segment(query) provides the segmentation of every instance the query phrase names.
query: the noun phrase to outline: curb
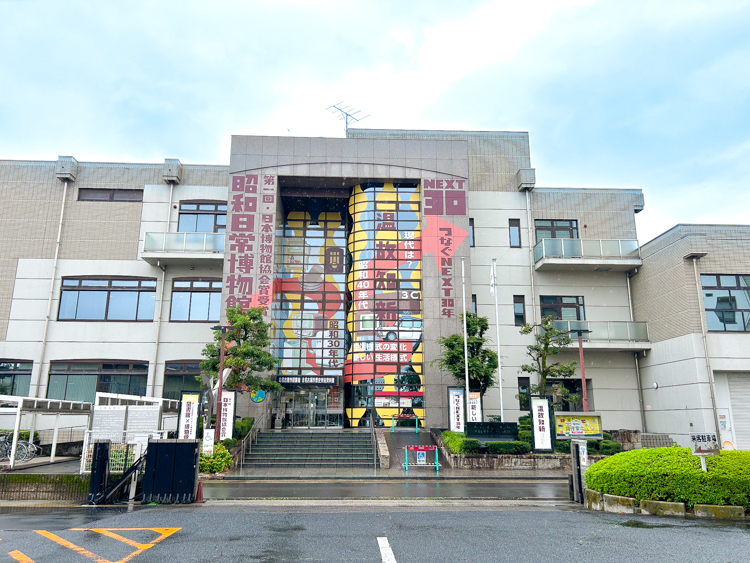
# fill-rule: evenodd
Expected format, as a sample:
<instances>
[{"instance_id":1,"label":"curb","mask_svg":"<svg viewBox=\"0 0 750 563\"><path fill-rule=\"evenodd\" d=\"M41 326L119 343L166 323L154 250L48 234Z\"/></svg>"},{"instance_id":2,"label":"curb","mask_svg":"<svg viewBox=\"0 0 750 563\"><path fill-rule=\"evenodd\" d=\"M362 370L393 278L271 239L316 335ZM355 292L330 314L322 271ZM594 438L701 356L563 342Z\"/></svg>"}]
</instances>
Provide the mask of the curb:
<instances>
[{"instance_id":1,"label":"curb","mask_svg":"<svg viewBox=\"0 0 750 563\"><path fill-rule=\"evenodd\" d=\"M429 476L410 477L402 476L338 476L332 475L330 476L225 476L221 478L198 479L203 482L214 483L225 481L244 481L253 482L258 481L281 482L288 481L292 482L299 481L348 481L352 482L373 481L493 481L567 481L569 477L537 477L533 476L503 477L447 476L449 477Z\"/></svg>"}]
</instances>

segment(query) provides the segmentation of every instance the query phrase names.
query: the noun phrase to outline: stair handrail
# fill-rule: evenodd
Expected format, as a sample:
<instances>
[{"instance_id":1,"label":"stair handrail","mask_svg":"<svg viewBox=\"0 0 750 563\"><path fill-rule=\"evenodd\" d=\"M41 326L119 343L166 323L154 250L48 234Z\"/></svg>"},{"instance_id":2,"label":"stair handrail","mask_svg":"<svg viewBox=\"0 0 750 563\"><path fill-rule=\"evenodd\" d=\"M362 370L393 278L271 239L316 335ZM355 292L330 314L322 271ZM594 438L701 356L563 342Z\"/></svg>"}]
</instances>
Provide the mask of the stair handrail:
<instances>
[{"instance_id":1,"label":"stair handrail","mask_svg":"<svg viewBox=\"0 0 750 563\"><path fill-rule=\"evenodd\" d=\"M241 442L241 446L240 469L242 469L244 465L244 461L246 453L251 453L252 443L256 438L260 428L254 426L246 435Z\"/></svg>"},{"instance_id":2,"label":"stair handrail","mask_svg":"<svg viewBox=\"0 0 750 563\"><path fill-rule=\"evenodd\" d=\"M371 444L373 452L373 464L374 470L377 470L377 458L378 454L377 441L375 435L375 431L374 424L370 424L371 436Z\"/></svg>"}]
</instances>

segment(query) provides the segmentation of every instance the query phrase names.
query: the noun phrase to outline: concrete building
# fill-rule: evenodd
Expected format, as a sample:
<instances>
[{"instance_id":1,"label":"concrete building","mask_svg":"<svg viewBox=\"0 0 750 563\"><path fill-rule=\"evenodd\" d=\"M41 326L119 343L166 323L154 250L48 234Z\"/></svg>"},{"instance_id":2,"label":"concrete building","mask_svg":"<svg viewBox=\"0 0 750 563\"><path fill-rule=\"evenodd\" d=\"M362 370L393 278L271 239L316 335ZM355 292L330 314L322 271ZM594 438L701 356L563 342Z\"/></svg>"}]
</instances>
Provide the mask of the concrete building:
<instances>
[{"instance_id":1,"label":"concrete building","mask_svg":"<svg viewBox=\"0 0 750 563\"><path fill-rule=\"evenodd\" d=\"M3 248L0 258L0 382L11 394L87 400L96 390L177 398L182 390L195 389L199 354L227 305L263 306L274 327L273 352L280 361L275 376L288 390L258 406L242 405L268 427L274 408L285 427L390 426L393 414L416 413L425 427L448 427L448 387L462 385L432 365L439 352L438 337L461 332L461 262L465 263L467 307L489 318L492 347L499 324L502 365L502 405L506 421L525 413L524 394L532 382L518 372L533 337L519 334L520 325L552 314L565 327L589 329L583 345L590 410L601 412L605 429L642 429L644 415L637 362L646 373L655 357L649 326L649 308L639 309L635 289L631 300L630 273L641 292L647 271L638 246L634 216L644 205L641 190L537 188L526 132L407 131L350 129L346 139L233 136L228 166L186 165L172 158L159 165L87 163L63 156L55 162L0 161L0 184L8 219L0 225ZM500 386L484 394L484 418L501 413ZM491 259L497 259L499 317L489 290ZM662 424L650 396L652 410L644 413L652 431ZM574 392L582 390L580 376L560 383ZM676 337L659 322L656 335L662 340ZM560 360L579 359L575 345ZM560 402L557 409L578 410L580 405Z\"/></svg>"},{"instance_id":2,"label":"concrete building","mask_svg":"<svg viewBox=\"0 0 750 563\"><path fill-rule=\"evenodd\" d=\"M648 320L652 349L640 362L645 408L645 423L648 431L669 433L682 446L689 446L689 433L719 430L722 440L732 441L738 449L750 449L750 348L747 341L750 321L750 227L730 225L688 225L680 224L642 246L643 267L631 278L635 319Z\"/></svg>"}]
</instances>

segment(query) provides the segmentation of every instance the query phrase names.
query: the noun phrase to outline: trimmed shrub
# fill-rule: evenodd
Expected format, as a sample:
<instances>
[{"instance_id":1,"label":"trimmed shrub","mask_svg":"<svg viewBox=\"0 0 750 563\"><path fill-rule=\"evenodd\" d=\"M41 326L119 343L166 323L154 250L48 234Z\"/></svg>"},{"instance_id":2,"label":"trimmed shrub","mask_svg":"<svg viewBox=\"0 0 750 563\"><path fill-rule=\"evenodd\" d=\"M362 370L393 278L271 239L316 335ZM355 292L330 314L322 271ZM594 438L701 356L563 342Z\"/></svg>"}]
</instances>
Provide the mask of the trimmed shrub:
<instances>
[{"instance_id":1,"label":"trimmed shrub","mask_svg":"<svg viewBox=\"0 0 750 563\"><path fill-rule=\"evenodd\" d=\"M488 449L488 453L493 454L515 454L520 455L529 453L531 448L528 443L520 441L496 441L484 443Z\"/></svg>"},{"instance_id":2,"label":"trimmed shrub","mask_svg":"<svg viewBox=\"0 0 750 563\"><path fill-rule=\"evenodd\" d=\"M215 444L213 455L200 454L199 467L199 472L204 473L215 473L224 471L230 467L232 462L232 457L225 447L221 444Z\"/></svg>"},{"instance_id":3,"label":"trimmed shrub","mask_svg":"<svg viewBox=\"0 0 750 563\"><path fill-rule=\"evenodd\" d=\"M532 434L531 430L519 430L518 435L519 441L526 442L526 443L531 444L532 440Z\"/></svg>"},{"instance_id":4,"label":"trimmed shrub","mask_svg":"<svg viewBox=\"0 0 750 563\"><path fill-rule=\"evenodd\" d=\"M599 440L587 440L587 448L589 455L599 452Z\"/></svg>"},{"instance_id":5,"label":"trimmed shrub","mask_svg":"<svg viewBox=\"0 0 750 563\"><path fill-rule=\"evenodd\" d=\"M693 455L689 448L672 447L634 450L617 454L595 463L587 471L585 476L587 487L600 493L631 497L641 500L655 500L685 503L688 509L692 509L696 503L741 506L750 511L750 451L722 451L719 456L708 456L706 460L708 472L702 472L699 458Z\"/></svg>"},{"instance_id":6,"label":"trimmed shrub","mask_svg":"<svg viewBox=\"0 0 750 563\"><path fill-rule=\"evenodd\" d=\"M605 456L612 455L622 452L622 445L616 442L609 440L604 440L599 443L599 450L600 454Z\"/></svg>"},{"instance_id":7,"label":"trimmed shrub","mask_svg":"<svg viewBox=\"0 0 750 563\"><path fill-rule=\"evenodd\" d=\"M480 447L480 443L478 439L464 438L462 448L464 454L478 454Z\"/></svg>"},{"instance_id":8,"label":"trimmed shrub","mask_svg":"<svg viewBox=\"0 0 750 563\"><path fill-rule=\"evenodd\" d=\"M222 444L227 450L230 450L238 445L238 440L235 438L228 438L224 440L223 439Z\"/></svg>"},{"instance_id":9,"label":"trimmed shrub","mask_svg":"<svg viewBox=\"0 0 750 563\"><path fill-rule=\"evenodd\" d=\"M235 422L234 429L234 434L237 439L241 440L249 433L253 426L254 422L254 417L245 417L240 420Z\"/></svg>"},{"instance_id":10,"label":"trimmed shrub","mask_svg":"<svg viewBox=\"0 0 750 563\"><path fill-rule=\"evenodd\" d=\"M607 440L611 441L612 440L612 436L610 433L604 432L603 433L603 440Z\"/></svg>"},{"instance_id":11,"label":"trimmed shrub","mask_svg":"<svg viewBox=\"0 0 750 563\"><path fill-rule=\"evenodd\" d=\"M571 450L571 440L557 440L555 443L555 451L559 453L570 454Z\"/></svg>"}]
</instances>

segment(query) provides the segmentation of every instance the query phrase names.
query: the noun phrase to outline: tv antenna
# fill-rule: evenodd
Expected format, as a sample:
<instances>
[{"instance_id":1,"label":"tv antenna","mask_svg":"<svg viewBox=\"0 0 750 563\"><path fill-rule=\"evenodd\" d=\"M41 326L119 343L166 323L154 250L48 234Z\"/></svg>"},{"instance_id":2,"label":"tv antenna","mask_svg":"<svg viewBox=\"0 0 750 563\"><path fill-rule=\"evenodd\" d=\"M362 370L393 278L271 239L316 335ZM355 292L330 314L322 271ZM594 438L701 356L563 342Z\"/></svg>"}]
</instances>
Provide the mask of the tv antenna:
<instances>
[{"instance_id":1,"label":"tv antenna","mask_svg":"<svg viewBox=\"0 0 750 563\"><path fill-rule=\"evenodd\" d=\"M337 115L340 120L345 120L345 130L347 138L348 136L348 128L349 124L358 122L370 116L370 114L362 117L357 117L357 114L361 113L361 110L357 110L353 107L348 105L344 106L342 101L325 109L327 110L332 110L331 115Z\"/></svg>"}]
</instances>

